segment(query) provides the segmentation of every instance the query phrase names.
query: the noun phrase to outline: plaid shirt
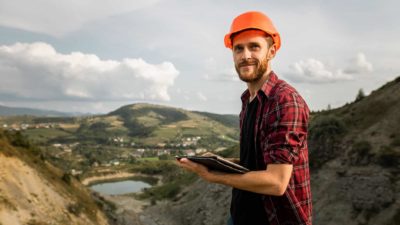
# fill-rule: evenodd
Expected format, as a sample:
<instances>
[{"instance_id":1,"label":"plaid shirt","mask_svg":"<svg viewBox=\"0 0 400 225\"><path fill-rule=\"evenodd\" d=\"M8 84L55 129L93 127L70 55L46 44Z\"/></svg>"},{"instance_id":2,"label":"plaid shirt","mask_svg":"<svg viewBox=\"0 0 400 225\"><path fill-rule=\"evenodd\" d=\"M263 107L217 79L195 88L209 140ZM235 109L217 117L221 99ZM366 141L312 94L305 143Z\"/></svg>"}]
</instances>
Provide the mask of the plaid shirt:
<instances>
[{"instance_id":1,"label":"plaid shirt","mask_svg":"<svg viewBox=\"0 0 400 225\"><path fill-rule=\"evenodd\" d=\"M255 143L259 142L265 164L293 164L293 171L288 186L283 196L274 196L264 195L263 200L268 219L271 225L312 225L312 207L309 168L307 138L307 130L309 115L309 110L305 102L296 90L284 81L278 79L275 73L271 72L268 79L257 93L257 97L260 103L257 112L255 126ZM242 110L240 114L240 130L242 130L242 126L246 110L247 103L250 97L250 93L247 89L242 95Z\"/></svg>"}]
</instances>

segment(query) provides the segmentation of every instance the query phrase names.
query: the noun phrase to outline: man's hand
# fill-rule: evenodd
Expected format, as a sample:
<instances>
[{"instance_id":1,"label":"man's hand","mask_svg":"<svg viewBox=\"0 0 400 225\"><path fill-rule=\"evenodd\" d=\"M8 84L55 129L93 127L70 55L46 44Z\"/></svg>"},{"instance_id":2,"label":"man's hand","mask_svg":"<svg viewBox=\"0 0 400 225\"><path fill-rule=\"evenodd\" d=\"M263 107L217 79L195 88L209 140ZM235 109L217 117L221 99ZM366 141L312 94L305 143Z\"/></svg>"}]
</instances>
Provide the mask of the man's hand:
<instances>
[{"instance_id":1,"label":"man's hand","mask_svg":"<svg viewBox=\"0 0 400 225\"><path fill-rule=\"evenodd\" d=\"M189 171L196 173L199 176L205 180L209 181L210 182L215 182L216 173L209 171L210 170L206 167L198 163L193 162L186 158L182 158L178 160L178 165Z\"/></svg>"}]
</instances>

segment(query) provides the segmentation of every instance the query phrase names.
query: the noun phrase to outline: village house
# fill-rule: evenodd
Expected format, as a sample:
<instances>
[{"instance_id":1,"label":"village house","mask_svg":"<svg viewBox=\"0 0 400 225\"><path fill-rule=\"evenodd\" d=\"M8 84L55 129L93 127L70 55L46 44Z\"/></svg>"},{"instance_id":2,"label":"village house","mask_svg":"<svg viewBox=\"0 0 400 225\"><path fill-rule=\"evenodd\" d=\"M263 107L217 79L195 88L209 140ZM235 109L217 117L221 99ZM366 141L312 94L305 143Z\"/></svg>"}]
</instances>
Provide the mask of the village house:
<instances>
[{"instance_id":1,"label":"village house","mask_svg":"<svg viewBox=\"0 0 400 225\"><path fill-rule=\"evenodd\" d=\"M194 150L183 150L184 154L188 156L195 156L196 155Z\"/></svg>"}]
</instances>

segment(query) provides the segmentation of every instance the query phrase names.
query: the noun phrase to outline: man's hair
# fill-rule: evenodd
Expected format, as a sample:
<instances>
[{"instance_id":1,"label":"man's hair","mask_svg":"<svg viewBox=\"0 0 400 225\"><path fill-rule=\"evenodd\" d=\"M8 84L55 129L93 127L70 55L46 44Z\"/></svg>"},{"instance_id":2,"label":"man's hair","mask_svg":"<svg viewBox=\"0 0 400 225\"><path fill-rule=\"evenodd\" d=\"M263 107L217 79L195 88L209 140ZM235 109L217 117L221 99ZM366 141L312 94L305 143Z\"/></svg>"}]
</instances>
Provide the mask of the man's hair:
<instances>
[{"instance_id":1,"label":"man's hair","mask_svg":"<svg viewBox=\"0 0 400 225\"><path fill-rule=\"evenodd\" d=\"M271 36L267 34L267 36L265 38L268 44L268 48L270 48L274 43L272 36Z\"/></svg>"},{"instance_id":2,"label":"man's hair","mask_svg":"<svg viewBox=\"0 0 400 225\"><path fill-rule=\"evenodd\" d=\"M268 48L270 48L274 43L272 36L265 32L264 31L265 35L265 38L268 44ZM245 31L252 30L257 30L259 29L249 28L251 29L246 29L242 31L232 34L230 38L231 38L232 41L232 43L235 37L236 36L241 33Z\"/></svg>"}]
</instances>

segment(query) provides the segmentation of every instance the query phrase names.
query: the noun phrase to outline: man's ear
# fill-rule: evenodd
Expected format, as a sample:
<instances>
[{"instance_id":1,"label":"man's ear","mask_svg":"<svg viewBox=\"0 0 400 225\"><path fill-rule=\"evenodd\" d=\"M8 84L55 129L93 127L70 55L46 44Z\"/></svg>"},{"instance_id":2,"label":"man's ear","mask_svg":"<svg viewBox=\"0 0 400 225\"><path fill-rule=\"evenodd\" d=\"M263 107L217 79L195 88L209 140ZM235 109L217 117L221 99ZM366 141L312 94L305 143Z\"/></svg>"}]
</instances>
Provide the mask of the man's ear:
<instances>
[{"instance_id":1,"label":"man's ear","mask_svg":"<svg viewBox=\"0 0 400 225\"><path fill-rule=\"evenodd\" d=\"M274 43L268 50L267 59L270 60L274 58L276 54L276 47Z\"/></svg>"}]
</instances>

